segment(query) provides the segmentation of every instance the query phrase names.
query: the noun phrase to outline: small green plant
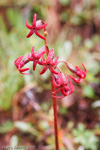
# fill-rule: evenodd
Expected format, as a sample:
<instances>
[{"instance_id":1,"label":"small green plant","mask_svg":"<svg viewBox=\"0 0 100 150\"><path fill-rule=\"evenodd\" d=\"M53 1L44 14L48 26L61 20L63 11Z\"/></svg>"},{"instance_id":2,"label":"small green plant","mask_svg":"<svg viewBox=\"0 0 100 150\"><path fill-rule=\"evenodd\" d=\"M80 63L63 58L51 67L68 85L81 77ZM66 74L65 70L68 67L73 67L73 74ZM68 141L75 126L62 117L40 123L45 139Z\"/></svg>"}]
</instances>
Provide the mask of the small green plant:
<instances>
[{"instance_id":1,"label":"small green plant","mask_svg":"<svg viewBox=\"0 0 100 150\"><path fill-rule=\"evenodd\" d=\"M81 123L79 124L77 129L73 129L73 131L72 131L74 135L74 142L78 144L80 144L85 148L83 149L90 150L97 150L98 149L97 146L98 138L95 136L93 131L86 129L85 125L84 125Z\"/></svg>"},{"instance_id":2,"label":"small green plant","mask_svg":"<svg viewBox=\"0 0 100 150\"><path fill-rule=\"evenodd\" d=\"M13 128L13 123L9 120L7 121L6 122L1 124L0 127L0 133L2 133L3 134L8 132L12 130Z\"/></svg>"}]
</instances>

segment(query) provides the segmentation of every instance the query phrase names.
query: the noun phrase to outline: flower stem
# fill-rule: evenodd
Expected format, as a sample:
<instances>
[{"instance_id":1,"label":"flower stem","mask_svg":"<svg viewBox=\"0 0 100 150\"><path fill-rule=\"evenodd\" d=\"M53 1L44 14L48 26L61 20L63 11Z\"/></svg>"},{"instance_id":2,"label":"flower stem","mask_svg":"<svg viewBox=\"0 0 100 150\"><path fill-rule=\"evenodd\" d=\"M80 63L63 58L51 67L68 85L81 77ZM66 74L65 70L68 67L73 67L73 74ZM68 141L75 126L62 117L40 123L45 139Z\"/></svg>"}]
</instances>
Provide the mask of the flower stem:
<instances>
[{"instance_id":1,"label":"flower stem","mask_svg":"<svg viewBox=\"0 0 100 150\"><path fill-rule=\"evenodd\" d=\"M58 131L57 124L57 109L56 98L52 97L53 104L54 118L54 126L55 138L55 142L56 150L59 150L58 135ZM51 81L52 93L55 92L55 88L53 84L53 79L51 75ZM47 51L47 55L48 57L49 49L47 45L47 42L45 39L45 47ZM44 28L44 31L46 31L46 28ZM46 37L45 34L44 36ZM56 95L55 93L54 96ZM44 22L43 21L43 23L44 23Z\"/></svg>"},{"instance_id":2,"label":"flower stem","mask_svg":"<svg viewBox=\"0 0 100 150\"><path fill-rule=\"evenodd\" d=\"M54 128L55 132L54 130L55 134L55 140L56 150L59 150L58 135L58 131L57 124L57 109L56 98L53 97L52 99L53 103L53 107L54 115ZM52 91L53 93L55 90L55 88L52 81L53 80L51 76Z\"/></svg>"}]
</instances>

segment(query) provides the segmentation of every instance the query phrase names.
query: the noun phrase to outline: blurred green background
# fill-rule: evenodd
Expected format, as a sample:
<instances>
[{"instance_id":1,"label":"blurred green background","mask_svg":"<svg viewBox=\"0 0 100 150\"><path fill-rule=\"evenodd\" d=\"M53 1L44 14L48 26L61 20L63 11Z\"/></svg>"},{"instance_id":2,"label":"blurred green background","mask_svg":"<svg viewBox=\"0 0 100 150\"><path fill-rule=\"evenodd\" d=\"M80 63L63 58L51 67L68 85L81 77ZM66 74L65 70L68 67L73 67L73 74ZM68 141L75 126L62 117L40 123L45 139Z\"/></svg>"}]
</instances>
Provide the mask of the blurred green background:
<instances>
[{"instance_id":1,"label":"blurred green background","mask_svg":"<svg viewBox=\"0 0 100 150\"><path fill-rule=\"evenodd\" d=\"M48 33L47 41L50 49L54 48L56 57L59 54L59 60L65 60L74 65L77 65L81 67L81 62L83 62L87 69L87 78L80 84L75 84L75 92L71 95L57 101L58 107L58 116L59 136L60 150L100 150L100 0L47 0L28 0L30 1L22 0L0 0L0 147L7 145L14 146L23 146L23 150L25 149L24 146L34 146L34 149L53 150L55 149L53 130L53 117L51 93L50 75L48 70L44 75L40 76L41 66L37 66L36 71L32 72L32 63L29 64L31 75L21 75L14 65L14 60L22 55L26 56L30 52L33 45L35 46L35 50L37 50L44 45L44 41L34 35L27 40L26 36L29 32L25 25L26 19L31 26L34 13L37 13L37 19L41 19L48 23L47 29ZM70 74L65 65L61 64L60 66L63 72L69 75Z\"/></svg>"}]
</instances>

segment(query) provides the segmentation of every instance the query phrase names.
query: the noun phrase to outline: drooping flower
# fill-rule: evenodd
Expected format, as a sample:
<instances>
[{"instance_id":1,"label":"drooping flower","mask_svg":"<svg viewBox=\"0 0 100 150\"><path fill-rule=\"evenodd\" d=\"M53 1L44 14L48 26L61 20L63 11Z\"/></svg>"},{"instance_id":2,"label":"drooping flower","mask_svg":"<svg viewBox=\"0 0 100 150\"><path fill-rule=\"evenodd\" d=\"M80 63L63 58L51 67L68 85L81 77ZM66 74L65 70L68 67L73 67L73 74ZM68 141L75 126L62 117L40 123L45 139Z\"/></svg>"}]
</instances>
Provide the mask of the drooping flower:
<instances>
[{"instance_id":1,"label":"drooping flower","mask_svg":"<svg viewBox=\"0 0 100 150\"><path fill-rule=\"evenodd\" d=\"M70 89L68 86L68 79L65 73L59 72L58 71L58 75L55 76L54 74L53 79L53 85L58 89L54 92L53 93L52 97L59 98L63 98L68 95L74 92L74 87L71 80L69 80L70 85ZM60 91L61 92L63 96L56 96L54 95Z\"/></svg>"},{"instance_id":2,"label":"drooping flower","mask_svg":"<svg viewBox=\"0 0 100 150\"><path fill-rule=\"evenodd\" d=\"M29 61L33 61L33 69L34 71L38 62L39 65L39 60L46 52L45 46L41 47L38 52L34 52L34 45L32 48L31 54L28 54L28 57Z\"/></svg>"},{"instance_id":3,"label":"drooping flower","mask_svg":"<svg viewBox=\"0 0 100 150\"><path fill-rule=\"evenodd\" d=\"M58 74L58 71L57 73L53 67L57 64L58 58L58 56L56 57L54 61L53 60L53 59L55 55L54 49L51 49L48 55L46 61L43 55L43 57L42 57L40 61L40 65L44 65L44 66L43 70L39 73L42 74L44 74L47 70L48 68L52 73L57 74Z\"/></svg>"},{"instance_id":4,"label":"drooping flower","mask_svg":"<svg viewBox=\"0 0 100 150\"><path fill-rule=\"evenodd\" d=\"M38 30L40 30L46 27L47 25L47 23L42 25L42 21L40 20L36 21L36 14L35 12L33 19L32 26L28 25L27 21L24 23L26 23L26 27L30 30L31 30L27 36L26 37L28 38L34 34L35 32L36 35L44 40L47 38L44 37L40 34L39 34Z\"/></svg>"},{"instance_id":5,"label":"drooping flower","mask_svg":"<svg viewBox=\"0 0 100 150\"><path fill-rule=\"evenodd\" d=\"M75 82L79 83L82 82L82 79L84 79L86 76L87 71L86 68L83 63L81 63L84 69L84 70L81 70L77 65L73 70L72 67L69 65L69 63L67 64L69 69L70 69L70 71L72 71L73 73L75 73L76 76L78 76L79 78L76 78L70 75L69 75L70 78L73 79ZM84 71L85 70L85 71Z\"/></svg>"},{"instance_id":6,"label":"drooping flower","mask_svg":"<svg viewBox=\"0 0 100 150\"><path fill-rule=\"evenodd\" d=\"M21 69L28 61L28 59L26 57L22 62L23 56L21 56L17 58L14 63L17 68L21 74L28 75L30 74L28 73L22 73L24 72L28 70L29 70L29 68L25 68Z\"/></svg>"}]
</instances>

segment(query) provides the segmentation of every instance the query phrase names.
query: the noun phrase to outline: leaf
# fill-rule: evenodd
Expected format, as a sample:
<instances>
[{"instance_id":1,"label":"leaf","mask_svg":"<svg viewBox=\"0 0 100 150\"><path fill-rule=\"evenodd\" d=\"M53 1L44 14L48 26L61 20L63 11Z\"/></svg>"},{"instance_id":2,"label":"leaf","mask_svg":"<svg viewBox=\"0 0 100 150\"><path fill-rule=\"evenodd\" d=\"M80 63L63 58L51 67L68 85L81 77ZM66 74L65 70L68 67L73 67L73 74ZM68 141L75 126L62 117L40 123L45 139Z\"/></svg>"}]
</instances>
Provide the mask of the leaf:
<instances>
[{"instance_id":1,"label":"leaf","mask_svg":"<svg viewBox=\"0 0 100 150\"><path fill-rule=\"evenodd\" d=\"M18 144L18 137L15 135L13 135L10 140L10 146L13 147L17 146Z\"/></svg>"},{"instance_id":2,"label":"leaf","mask_svg":"<svg viewBox=\"0 0 100 150\"><path fill-rule=\"evenodd\" d=\"M58 1L62 4L60 5L66 6L70 4L70 0L60 0Z\"/></svg>"},{"instance_id":3,"label":"leaf","mask_svg":"<svg viewBox=\"0 0 100 150\"><path fill-rule=\"evenodd\" d=\"M13 128L13 123L12 122L8 120L9 121L4 122L6 123L1 124L0 129L0 133L6 133L12 130Z\"/></svg>"},{"instance_id":4,"label":"leaf","mask_svg":"<svg viewBox=\"0 0 100 150\"><path fill-rule=\"evenodd\" d=\"M16 127L21 130L23 131L27 131L26 132L30 130L30 128L31 128L29 124L22 121L17 121L14 123L15 127Z\"/></svg>"},{"instance_id":5,"label":"leaf","mask_svg":"<svg viewBox=\"0 0 100 150\"><path fill-rule=\"evenodd\" d=\"M91 86L87 85L88 86L83 87L83 91L84 95L90 98L93 98L95 95L93 88Z\"/></svg>"}]
</instances>

